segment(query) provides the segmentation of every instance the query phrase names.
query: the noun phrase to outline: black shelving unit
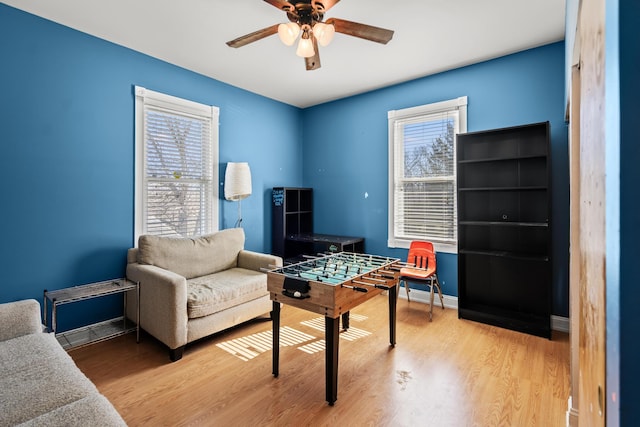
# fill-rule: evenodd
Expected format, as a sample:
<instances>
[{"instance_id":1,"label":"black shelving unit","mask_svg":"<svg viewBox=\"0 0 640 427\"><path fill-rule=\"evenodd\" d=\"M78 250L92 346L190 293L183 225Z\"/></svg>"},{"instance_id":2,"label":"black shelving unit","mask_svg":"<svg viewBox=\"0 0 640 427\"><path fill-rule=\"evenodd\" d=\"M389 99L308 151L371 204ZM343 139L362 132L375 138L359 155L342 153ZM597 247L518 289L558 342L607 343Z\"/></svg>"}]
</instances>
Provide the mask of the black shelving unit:
<instances>
[{"instance_id":1,"label":"black shelving unit","mask_svg":"<svg viewBox=\"0 0 640 427\"><path fill-rule=\"evenodd\" d=\"M459 317L545 337L551 338L551 254L549 122L463 134L457 136L458 232L458 303Z\"/></svg>"},{"instance_id":2,"label":"black shelving unit","mask_svg":"<svg viewBox=\"0 0 640 427\"><path fill-rule=\"evenodd\" d=\"M277 187L272 188L272 253L286 259L298 256L299 254L298 249L287 243L287 237L296 235L313 233L313 194L311 188Z\"/></svg>"}]
</instances>

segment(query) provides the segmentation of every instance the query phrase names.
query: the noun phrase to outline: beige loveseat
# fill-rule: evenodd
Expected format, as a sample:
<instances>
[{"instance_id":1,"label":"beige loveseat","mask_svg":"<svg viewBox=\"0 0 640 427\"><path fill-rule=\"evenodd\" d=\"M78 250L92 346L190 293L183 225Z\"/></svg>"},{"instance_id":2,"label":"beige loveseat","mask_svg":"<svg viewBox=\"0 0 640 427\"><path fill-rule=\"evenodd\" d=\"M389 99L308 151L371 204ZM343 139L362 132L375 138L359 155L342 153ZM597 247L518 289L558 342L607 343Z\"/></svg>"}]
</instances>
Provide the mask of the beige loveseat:
<instances>
[{"instance_id":1,"label":"beige loveseat","mask_svg":"<svg viewBox=\"0 0 640 427\"><path fill-rule=\"evenodd\" d=\"M8 303L0 304L0 426L117 426L126 426L125 422L107 399L99 393L94 384L80 371L71 358L58 342L52 333L43 333L40 318L40 304L35 300L31 299Z\"/></svg>"},{"instance_id":2,"label":"beige loveseat","mask_svg":"<svg viewBox=\"0 0 640 427\"><path fill-rule=\"evenodd\" d=\"M272 306L267 289L267 274L260 270L276 265L282 266L281 257L244 250L245 235L242 228L234 228L195 238L175 238L144 235L139 238L138 247L128 251L127 278L140 283L140 327L169 347L171 360L175 361L181 358L186 344L254 318L270 313ZM135 304L128 303L128 308L132 310ZM132 311L128 317L136 318Z\"/></svg>"}]
</instances>

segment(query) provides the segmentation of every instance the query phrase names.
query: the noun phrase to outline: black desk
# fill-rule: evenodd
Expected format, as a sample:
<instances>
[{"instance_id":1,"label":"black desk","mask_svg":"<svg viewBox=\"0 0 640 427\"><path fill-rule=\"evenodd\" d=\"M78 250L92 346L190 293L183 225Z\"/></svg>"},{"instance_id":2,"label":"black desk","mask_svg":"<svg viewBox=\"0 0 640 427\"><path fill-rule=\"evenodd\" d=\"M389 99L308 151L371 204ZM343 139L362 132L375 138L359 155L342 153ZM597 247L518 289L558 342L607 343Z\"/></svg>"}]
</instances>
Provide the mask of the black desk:
<instances>
[{"instance_id":1,"label":"black desk","mask_svg":"<svg viewBox=\"0 0 640 427\"><path fill-rule=\"evenodd\" d=\"M330 252L334 253L343 252L347 252L364 253L364 238L360 237L341 236L315 233L306 233L286 236L286 246L290 248L292 253L312 255Z\"/></svg>"}]
</instances>

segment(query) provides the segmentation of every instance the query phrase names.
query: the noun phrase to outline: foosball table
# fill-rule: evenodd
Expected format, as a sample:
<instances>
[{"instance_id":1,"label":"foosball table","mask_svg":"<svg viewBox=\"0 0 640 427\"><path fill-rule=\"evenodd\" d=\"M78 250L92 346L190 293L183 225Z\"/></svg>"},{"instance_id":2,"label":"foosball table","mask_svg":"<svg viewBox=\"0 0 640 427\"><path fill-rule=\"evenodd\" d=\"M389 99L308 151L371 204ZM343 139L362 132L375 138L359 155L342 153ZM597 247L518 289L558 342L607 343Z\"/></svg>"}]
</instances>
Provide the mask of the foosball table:
<instances>
[{"instance_id":1,"label":"foosball table","mask_svg":"<svg viewBox=\"0 0 640 427\"><path fill-rule=\"evenodd\" d=\"M390 345L394 348L396 341L396 300L401 264L399 259L366 254L341 252L336 254L314 257L268 271L268 287L273 305L273 375L278 378L279 372L280 313L280 304L286 304L320 314L325 317L326 383L326 399L332 407L337 398L337 380L340 319L344 330L349 329L349 310L384 292L388 291Z\"/></svg>"}]
</instances>

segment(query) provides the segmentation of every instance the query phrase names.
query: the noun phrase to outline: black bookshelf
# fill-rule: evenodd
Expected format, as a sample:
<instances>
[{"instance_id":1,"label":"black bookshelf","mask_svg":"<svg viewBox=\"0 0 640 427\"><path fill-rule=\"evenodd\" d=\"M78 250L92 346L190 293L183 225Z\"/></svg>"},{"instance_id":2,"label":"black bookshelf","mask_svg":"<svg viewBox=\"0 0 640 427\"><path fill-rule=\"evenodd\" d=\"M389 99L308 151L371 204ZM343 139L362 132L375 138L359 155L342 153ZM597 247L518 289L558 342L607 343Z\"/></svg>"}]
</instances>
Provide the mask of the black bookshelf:
<instances>
[{"instance_id":1,"label":"black bookshelf","mask_svg":"<svg viewBox=\"0 0 640 427\"><path fill-rule=\"evenodd\" d=\"M299 252L297 247L287 244L287 238L294 235L313 233L313 193L311 188L275 187L272 190L272 253L286 259L298 256Z\"/></svg>"},{"instance_id":2,"label":"black bookshelf","mask_svg":"<svg viewBox=\"0 0 640 427\"><path fill-rule=\"evenodd\" d=\"M458 231L458 299L459 317L549 338L551 337L551 255L549 122L462 134L457 137Z\"/></svg>"}]
</instances>

